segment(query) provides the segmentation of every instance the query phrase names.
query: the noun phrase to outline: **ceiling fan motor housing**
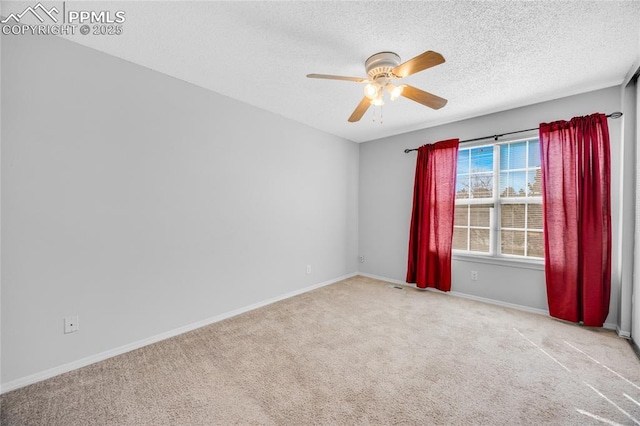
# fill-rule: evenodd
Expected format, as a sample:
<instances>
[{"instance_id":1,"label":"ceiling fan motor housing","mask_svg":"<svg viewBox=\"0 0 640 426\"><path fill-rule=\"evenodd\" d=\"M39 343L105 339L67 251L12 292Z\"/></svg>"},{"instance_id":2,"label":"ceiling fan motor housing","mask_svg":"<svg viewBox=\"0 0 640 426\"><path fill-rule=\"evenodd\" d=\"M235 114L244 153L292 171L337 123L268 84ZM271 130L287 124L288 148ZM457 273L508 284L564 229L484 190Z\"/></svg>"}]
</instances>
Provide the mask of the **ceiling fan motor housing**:
<instances>
[{"instance_id":1,"label":"ceiling fan motor housing","mask_svg":"<svg viewBox=\"0 0 640 426\"><path fill-rule=\"evenodd\" d=\"M383 84L393 77L392 70L400 64L400 57L396 53L390 52L381 52L373 55L368 58L365 63L366 70L370 81L378 81ZM385 78L384 82L378 80Z\"/></svg>"}]
</instances>

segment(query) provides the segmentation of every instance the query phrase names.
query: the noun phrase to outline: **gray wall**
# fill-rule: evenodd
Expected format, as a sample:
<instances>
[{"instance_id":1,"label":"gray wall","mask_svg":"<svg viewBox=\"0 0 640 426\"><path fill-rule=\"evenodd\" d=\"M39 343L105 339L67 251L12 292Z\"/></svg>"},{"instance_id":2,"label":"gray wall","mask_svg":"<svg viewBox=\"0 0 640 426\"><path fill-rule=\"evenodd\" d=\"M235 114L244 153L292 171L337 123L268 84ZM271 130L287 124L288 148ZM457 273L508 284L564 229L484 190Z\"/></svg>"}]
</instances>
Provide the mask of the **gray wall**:
<instances>
[{"instance_id":1,"label":"gray wall","mask_svg":"<svg viewBox=\"0 0 640 426\"><path fill-rule=\"evenodd\" d=\"M409 225L411 210L416 153L404 154L403 149L456 137L462 140L535 127L541 122L565 119L597 112L607 113L620 110L620 90L619 86L493 114L370 142L360 145L359 253L366 258L359 271L367 274L405 281ZM543 267L534 265L481 263L458 257L452 263L453 282L451 291L463 294L540 310L547 310L545 285ZM607 324L617 324L620 292L620 247L622 232L620 228L620 185L622 173L621 164L621 120L609 120L612 152L612 196L613 264L611 305ZM470 281L470 270L478 271L478 281ZM626 170L627 174L633 175L633 170Z\"/></svg>"},{"instance_id":2,"label":"gray wall","mask_svg":"<svg viewBox=\"0 0 640 426\"><path fill-rule=\"evenodd\" d=\"M621 329L630 332L625 336L629 337L632 330L632 312L633 290L634 258L635 260L634 246L636 245L635 236L637 232L635 220L636 208L636 189L635 185L636 161L636 90L634 81L620 87L621 101L624 114L621 120L623 137L622 162L624 169L634 173L629 174L625 173L623 185L621 189L621 224L627 235L634 235L634 238L622 238L620 262L621 266L621 279L620 296L621 300L618 323Z\"/></svg>"},{"instance_id":3,"label":"gray wall","mask_svg":"<svg viewBox=\"0 0 640 426\"><path fill-rule=\"evenodd\" d=\"M631 290L633 299L632 308L632 315L631 336L635 344L638 351L640 351L640 150L636 149L636 155L635 159L636 163L635 218L635 237L634 268L633 272L634 276L633 285ZM637 144L640 139L640 84L638 84L638 77L629 84L627 92L628 97L635 102L635 107L631 109L635 111L635 117L627 117L629 124L629 129L633 129L634 134L629 135L629 139Z\"/></svg>"},{"instance_id":4,"label":"gray wall","mask_svg":"<svg viewBox=\"0 0 640 426\"><path fill-rule=\"evenodd\" d=\"M358 145L252 107L167 76L59 38L19 36L3 37L2 56L2 382L6 383L224 313L357 271ZM80 315L80 332L63 335L63 316ZM312 265L312 274L306 275L306 265Z\"/></svg>"}]
</instances>

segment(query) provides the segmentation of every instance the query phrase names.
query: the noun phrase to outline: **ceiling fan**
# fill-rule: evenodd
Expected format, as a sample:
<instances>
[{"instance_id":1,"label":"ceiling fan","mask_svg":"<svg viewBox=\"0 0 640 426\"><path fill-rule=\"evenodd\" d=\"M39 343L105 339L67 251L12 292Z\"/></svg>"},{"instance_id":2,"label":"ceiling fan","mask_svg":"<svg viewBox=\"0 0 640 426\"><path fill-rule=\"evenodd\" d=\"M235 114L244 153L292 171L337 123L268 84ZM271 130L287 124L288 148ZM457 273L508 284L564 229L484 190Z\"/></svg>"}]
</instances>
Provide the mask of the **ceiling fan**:
<instances>
[{"instance_id":1,"label":"ceiling fan","mask_svg":"<svg viewBox=\"0 0 640 426\"><path fill-rule=\"evenodd\" d=\"M323 74L308 74L307 78L314 78L353 81L359 83L365 83L364 91L365 95L348 119L349 122L356 122L360 120L370 105L380 106L384 104L383 95L385 90L388 92L392 101L402 96L434 109L439 109L446 105L448 100L406 84L394 85L391 81L403 78L445 62L445 60L441 54L431 51L427 51L401 64L399 55L392 52L380 52L369 57L365 62L365 66L368 78L349 77Z\"/></svg>"}]
</instances>

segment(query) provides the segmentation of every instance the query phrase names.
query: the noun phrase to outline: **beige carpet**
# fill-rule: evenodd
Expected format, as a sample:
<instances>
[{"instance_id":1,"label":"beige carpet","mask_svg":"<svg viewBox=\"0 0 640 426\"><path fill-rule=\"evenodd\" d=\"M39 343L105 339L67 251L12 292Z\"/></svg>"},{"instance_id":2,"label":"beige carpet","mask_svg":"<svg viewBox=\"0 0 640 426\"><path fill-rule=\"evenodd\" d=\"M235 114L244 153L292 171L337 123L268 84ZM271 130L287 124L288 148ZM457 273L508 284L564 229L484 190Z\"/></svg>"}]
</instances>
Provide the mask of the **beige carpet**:
<instances>
[{"instance_id":1,"label":"beige carpet","mask_svg":"<svg viewBox=\"0 0 640 426\"><path fill-rule=\"evenodd\" d=\"M397 290L380 281L356 277L6 394L1 399L1 425L103 425L358 424L484 424L489 425L536 424L632 424L640 419L640 363L628 343L612 332L578 327L541 316L412 288Z\"/></svg>"}]
</instances>

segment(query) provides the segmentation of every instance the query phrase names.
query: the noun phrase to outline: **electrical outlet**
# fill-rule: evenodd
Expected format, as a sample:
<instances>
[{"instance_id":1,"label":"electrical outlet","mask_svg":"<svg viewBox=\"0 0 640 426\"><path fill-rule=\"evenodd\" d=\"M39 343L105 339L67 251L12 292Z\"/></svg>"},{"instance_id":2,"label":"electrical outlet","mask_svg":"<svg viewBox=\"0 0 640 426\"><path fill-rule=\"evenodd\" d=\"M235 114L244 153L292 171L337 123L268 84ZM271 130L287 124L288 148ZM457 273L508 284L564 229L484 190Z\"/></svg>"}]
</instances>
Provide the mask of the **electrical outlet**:
<instances>
[{"instance_id":1,"label":"electrical outlet","mask_svg":"<svg viewBox=\"0 0 640 426\"><path fill-rule=\"evenodd\" d=\"M365 259L363 255L362 255L360 256L359 257L359 261L360 263L364 263Z\"/></svg>"},{"instance_id":2,"label":"electrical outlet","mask_svg":"<svg viewBox=\"0 0 640 426\"><path fill-rule=\"evenodd\" d=\"M79 331L79 317L77 316L71 316L69 317L65 317L64 320L64 333L66 334L75 332Z\"/></svg>"},{"instance_id":3,"label":"electrical outlet","mask_svg":"<svg viewBox=\"0 0 640 426\"><path fill-rule=\"evenodd\" d=\"M471 280L476 281L478 280L478 272L476 271L471 271Z\"/></svg>"},{"instance_id":4,"label":"electrical outlet","mask_svg":"<svg viewBox=\"0 0 640 426\"><path fill-rule=\"evenodd\" d=\"M306 268L306 274L311 274L311 265L307 265Z\"/></svg>"}]
</instances>

